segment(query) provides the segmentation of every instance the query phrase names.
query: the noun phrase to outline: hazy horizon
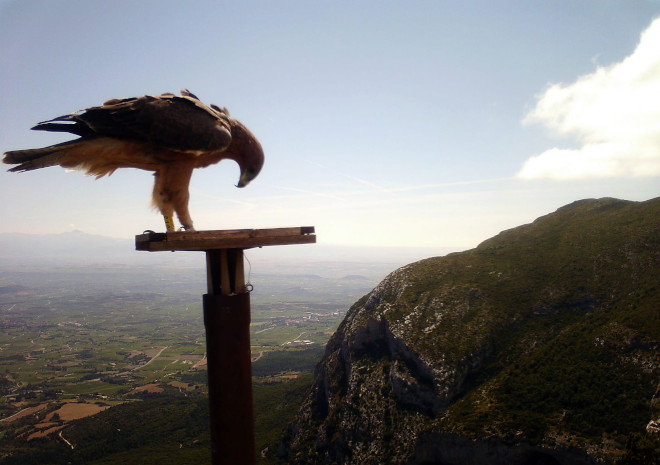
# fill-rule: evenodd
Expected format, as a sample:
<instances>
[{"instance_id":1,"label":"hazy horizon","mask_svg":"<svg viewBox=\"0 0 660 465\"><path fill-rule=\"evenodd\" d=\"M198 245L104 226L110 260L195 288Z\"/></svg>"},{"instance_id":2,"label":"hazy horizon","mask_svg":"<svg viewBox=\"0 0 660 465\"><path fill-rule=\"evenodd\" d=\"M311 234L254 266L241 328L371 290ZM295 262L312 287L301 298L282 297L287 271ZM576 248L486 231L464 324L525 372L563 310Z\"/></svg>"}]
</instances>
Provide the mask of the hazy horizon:
<instances>
[{"instance_id":1,"label":"hazy horizon","mask_svg":"<svg viewBox=\"0 0 660 465\"><path fill-rule=\"evenodd\" d=\"M541 2L492 1L400 2L199 1L189 5L158 1L1 1L0 9L0 97L1 151L39 147L74 138L66 135L30 131L35 123L97 105L108 99L191 89L204 102L225 106L259 138L267 157L262 173L246 189L235 189L239 170L230 160L193 173L190 210L198 230L316 226L320 245L470 249L500 231L529 222L577 199L607 197L639 201L657 197L660 175L660 2L649 0L634 2L571 1ZM112 237L131 237L145 229L164 230L163 218L149 206L153 179L149 172L125 169L99 181L55 167L19 175L0 170L1 232L59 233L76 229Z\"/></svg>"}]
</instances>

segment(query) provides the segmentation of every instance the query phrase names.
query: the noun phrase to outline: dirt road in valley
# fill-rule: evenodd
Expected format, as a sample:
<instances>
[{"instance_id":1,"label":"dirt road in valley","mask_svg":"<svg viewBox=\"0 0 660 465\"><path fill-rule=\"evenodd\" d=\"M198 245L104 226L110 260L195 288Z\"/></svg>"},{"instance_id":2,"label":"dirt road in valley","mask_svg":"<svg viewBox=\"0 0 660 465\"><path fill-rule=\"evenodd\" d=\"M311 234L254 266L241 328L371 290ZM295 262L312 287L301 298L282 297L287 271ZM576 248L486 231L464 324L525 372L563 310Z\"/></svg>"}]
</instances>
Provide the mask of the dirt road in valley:
<instances>
[{"instance_id":1,"label":"dirt road in valley","mask_svg":"<svg viewBox=\"0 0 660 465\"><path fill-rule=\"evenodd\" d=\"M148 361L144 364L136 367L132 369L132 371L136 371L137 370L145 367L152 363L155 360L162 354L162 352L168 348L169 347L165 346L158 352Z\"/></svg>"}]
</instances>

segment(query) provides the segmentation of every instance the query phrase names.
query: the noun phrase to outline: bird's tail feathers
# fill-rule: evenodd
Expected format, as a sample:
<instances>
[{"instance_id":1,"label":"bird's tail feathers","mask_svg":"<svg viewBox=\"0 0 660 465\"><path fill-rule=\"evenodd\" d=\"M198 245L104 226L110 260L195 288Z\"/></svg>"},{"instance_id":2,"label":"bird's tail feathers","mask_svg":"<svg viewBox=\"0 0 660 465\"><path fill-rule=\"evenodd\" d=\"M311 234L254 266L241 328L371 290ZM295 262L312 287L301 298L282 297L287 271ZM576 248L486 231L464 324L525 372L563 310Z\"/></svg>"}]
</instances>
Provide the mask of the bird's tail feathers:
<instances>
[{"instance_id":1,"label":"bird's tail feathers","mask_svg":"<svg viewBox=\"0 0 660 465\"><path fill-rule=\"evenodd\" d=\"M59 165L68 150L78 145L77 141L72 141L37 149L11 151L4 153L3 162L6 164L17 165L8 170L12 172L20 172L29 171L50 166Z\"/></svg>"}]
</instances>

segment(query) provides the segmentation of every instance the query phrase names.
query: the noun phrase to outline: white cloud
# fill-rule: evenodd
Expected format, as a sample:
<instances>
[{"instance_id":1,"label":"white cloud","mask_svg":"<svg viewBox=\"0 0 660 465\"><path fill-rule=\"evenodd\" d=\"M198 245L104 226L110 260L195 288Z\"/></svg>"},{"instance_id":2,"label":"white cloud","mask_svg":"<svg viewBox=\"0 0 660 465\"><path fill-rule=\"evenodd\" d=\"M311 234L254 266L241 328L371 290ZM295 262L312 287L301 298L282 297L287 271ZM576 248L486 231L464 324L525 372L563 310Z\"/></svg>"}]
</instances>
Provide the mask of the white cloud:
<instances>
[{"instance_id":1,"label":"white cloud","mask_svg":"<svg viewBox=\"0 0 660 465\"><path fill-rule=\"evenodd\" d=\"M660 17L642 33L637 49L622 61L606 67L600 67L569 85L559 84L552 85L540 96L537 105L523 120L524 124L542 124L558 135L573 136L578 143L578 148L552 148L527 160L518 174L520 178L582 179L591 178L660 176Z\"/></svg>"}]
</instances>

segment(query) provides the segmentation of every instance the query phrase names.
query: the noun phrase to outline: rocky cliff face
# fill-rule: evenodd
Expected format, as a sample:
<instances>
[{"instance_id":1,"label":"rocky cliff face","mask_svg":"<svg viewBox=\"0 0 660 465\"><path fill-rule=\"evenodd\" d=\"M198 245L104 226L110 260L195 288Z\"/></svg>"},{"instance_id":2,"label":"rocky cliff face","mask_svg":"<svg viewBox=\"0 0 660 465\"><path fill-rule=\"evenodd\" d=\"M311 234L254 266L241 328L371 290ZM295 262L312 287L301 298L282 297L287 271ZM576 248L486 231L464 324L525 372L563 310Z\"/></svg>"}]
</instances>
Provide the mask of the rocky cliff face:
<instances>
[{"instance_id":1,"label":"rocky cliff face","mask_svg":"<svg viewBox=\"0 0 660 465\"><path fill-rule=\"evenodd\" d=\"M296 420L284 434L280 454L289 463L391 464L588 464L625 458L626 441L632 433L645 434L645 426L660 415L657 401L660 330L660 199L639 203L602 199L576 202L530 224L504 232L470 251L424 260L396 270L367 295L355 303L329 343L317 371L314 385Z\"/></svg>"}]
</instances>

